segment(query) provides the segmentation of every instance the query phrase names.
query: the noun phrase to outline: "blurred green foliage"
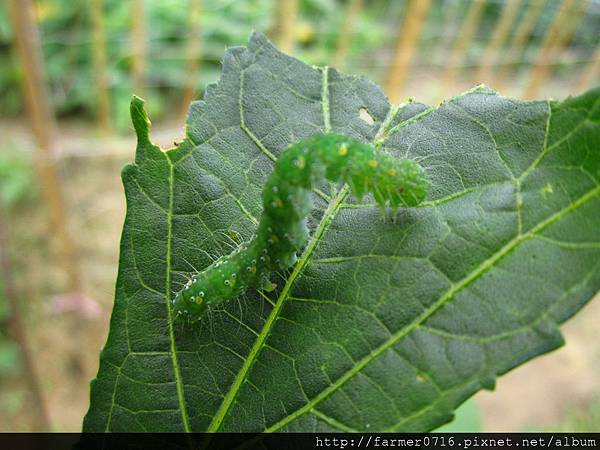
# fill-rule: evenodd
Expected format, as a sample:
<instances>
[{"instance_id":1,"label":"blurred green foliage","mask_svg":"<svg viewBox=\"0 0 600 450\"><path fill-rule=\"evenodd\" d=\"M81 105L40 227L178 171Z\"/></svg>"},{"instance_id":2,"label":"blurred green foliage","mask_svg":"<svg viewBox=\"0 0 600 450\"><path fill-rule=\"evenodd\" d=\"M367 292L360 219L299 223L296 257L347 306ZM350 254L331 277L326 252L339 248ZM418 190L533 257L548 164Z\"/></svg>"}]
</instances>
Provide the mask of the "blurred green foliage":
<instances>
[{"instance_id":1,"label":"blurred green foliage","mask_svg":"<svg viewBox=\"0 0 600 450\"><path fill-rule=\"evenodd\" d=\"M0 209L6 210L21 202L32 200L36 192L36 186L30 154L23 152L9 151L3 148L0 152Z\"/></svg>"},{"instance_id":2,"label":"blurred green foliage","mask_svg":"<svg viewBox=\"0 0 600 450\"><path fill-rule=\"evenodd\" d=\"M94 87L96 80L92 64L92 46L90 2L75 2L68 0L38 0L36 4L48 85L57 115L93 118L96 100ZM189 0L146 0L144 13L146 26L145 89L144 95L153 109L150 115L159 119L164 111L178 108L186 77L186 39L190 35L188 17ZM275 0L214 0L204 3L201 16L202 50L200 69L197 75L199 93L209 84L216 81L221 71L221 58L225 47L245 44L253 29L268 33L273 27ZM129 128L128 105L134 90L131 74L132 58L131 17L131 3L118 0L105 0L104 13L113 119L119 128ZM295 29L299 55L315 64L327 64L337 41L338 31L324 33L318 30L331 30L332 20L337 29L342 21L343 2L332 0L303 0L301 4L300 16ZM0 111L6 115L19 114L22 108L19 90L20 67L10 47L12 36L6 5L0 5ZM351 52L379 46L384 39L384 31L377 29L375 17L368 13L359 21Z\"/></svg>"},{"instance_id":3,"label":"blurred green foliage","mask_svg":"<svg viewBox=\"0 0 600 450\"><path fill-rule=\"evenodd\" d=\"M445 432L452 433L469 432L467 433L481 432L482 428L481 413L478 405L476 399L472 398L461 405L455 412L455 417L453 421L435 430L435 432Z\"/></svg>"},{"instance_id":4,"label":"blurred green foliage","mask_svg":"<svg viewBox=\"0 0 600 450\"><path fill-rule=\"evenodd\" d=\"M13 341L7 336L5 331L7 327L5 326L8 316L6 309L6 301L2 295L0 295L0 323L2 323L0 334L0 378L9 376L13 376L19 373L21 365L19 349L15 342ZM0 290L2 286L0 282Z\"/></svg>"},{"instance_id":5,"label":"blurred green foliage","mask_svg":"<svg viewBox=\"0 0 600 450\"><path fill-rule=\"evenodd\" d=\"M47 81L58 116L76 116L93 117L96 99L94 87L96 80L92 64L92 44L90 9L91 2L75 2L68 0L41 0L36 2L36 11L40 29ZM177 101L185 79L187 22L187 0L146 0L146 87L152 104L158 106L155 114L159 115L169 101ZM200 86L216 79L220 69L220 57L225 46L244 43L253 28L267 29L270 12L271 2L266 0L239 1L215 0L207 3L203 11L201 27L204 41L201 72L198 77ZM128 105L133 89L131 75L132 54L131 29L131 3L118 0L105 0L104 4L109 80L116 123L128 123ZM21 111L19 88L20 67L10 48L12 36L7 9L4 3L0 9L0 110L5 114L15 114Z\"/></svg>"},{"instance_id":6,"label":"blurred green foliage","mask_svg":"<svg viewBox=\"0 0 600 450\"><path fill-rule=\"evenodd\" d=\"M588 404L577 407L572 407L568 412L563 420L559 424L549 427L541 431L554 432L597 432L600 428L600 397L594 397Z\"/></svg>"},{"instance_id":7,"label":"blurred green foliage","mask_svg":"<svg viewBox=\"0 0 600 450\"><path fill-rule=\"evenodd\" d=\"M3 280L0 276L0 381L18 376L21 372L22 368L22 364L19 346L8 336L8 325L9 317L8 304L4 292ZM19 389L0 389L0 410L9 414L14 414L20 409L23 403L23 392Z\"/></svg>"},{"instance_id":8,"label":"blurred green foliage","mask_svg":"<svg viewBox=\"0 0 600 450\"><path fill-rule=\"evenodd\" d=\"M0 151L0 214L16 211L19 205L34 199L37 191L30 153L13 151L7 147L3 147ZM13 376L19 373L21 366L19 347L13 342L8 334L9 316L8 303L5 297L4 280L0 274L0 377ZM6 395L0 399L0 408L6 398L14 398Z\"/></svg>"},{"instance_id":9,"label":"blurred green foliage","mask_svg":"<svg viewBox=\"0 0 600 450\"><path fill-rule=\"evenodd\" d=\"M57 115L91 119L95 116L96 94L96 74L92 66L92 27L90 14L91 2L64 0L35 0L36 13L41 35L48 86ZM185 42L190 35L189 16L190 0L145 0L146 55L145 84L143 95L148 101L151 116L157 120L166 117L168 111L178 111L186 78L187 51ZM203 2L200 27L203 40L200 69L197 75L198 94L202 92L206 85L216 81L220 72L221 56L225 47L245 44L251 32L256 30L273 35L276 0L212 0ZM345 69L349 72L364 74L380 84L386 76L397 35L401 29L407 2L395 0L369 0L363 2L363 9L355 26ZM119 0L104 0L104 15L113 123L120 129L129 129L128 105L134 90L131 74L132 58L132 2ZM329 65L337 44L348 0L300 0L299 14L294 27L296 46L294 54L309 64ZM442 70L448 54L472 0L433 0L420 41L415 70ZM5 2L0 4L0 115L15 115L23 112L19 84L21 68L11 49L12 32ZM581 2L585 17L576 30L570 49L576 51L559 70L572 71L574 63L580 69L593 52L600 39L600 1ZM505 3L501 0L488 0L466 61L467 68L475 67L491 36ZM530 65L562 0L548 0L527 46L520 54L509 56L516 70ZM527 8L523 7L519 13L519 21L525 15Z\"/></svg>"},{"instance_id":10,"label":"blurred green foliage","mask_svg":"<svg viewBox=\"0 0 600 450\"><path fill-rule=\"evenodd\" d=\"M36 191L36 185L29 153L9 151L3 148L0 152L0 214L12 211L20 204L34 198ZM21 365L19 349L15 342L9 337L9 312L7 299L5 298L4 281L0 274L0 378L17 375L21 369ZM5 400L14 401L13 395L3 395L0 399L0 407L4 408L9 406L4 405Z\"/></svg>"}]
</instances>

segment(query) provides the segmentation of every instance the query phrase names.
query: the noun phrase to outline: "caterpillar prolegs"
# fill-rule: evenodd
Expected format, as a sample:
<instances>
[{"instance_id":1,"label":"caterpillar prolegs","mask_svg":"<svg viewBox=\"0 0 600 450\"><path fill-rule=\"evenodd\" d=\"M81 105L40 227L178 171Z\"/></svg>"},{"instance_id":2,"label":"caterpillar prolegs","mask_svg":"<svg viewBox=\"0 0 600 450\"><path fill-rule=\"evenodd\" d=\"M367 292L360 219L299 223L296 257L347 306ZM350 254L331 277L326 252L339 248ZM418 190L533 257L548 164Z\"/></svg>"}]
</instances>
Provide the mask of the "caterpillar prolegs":
<instances>
[{"instance_id":1,"label":"caterpillar prolegs","mask_svg":"<svg viewBox=\"0 0 600 450\"><path fill-rule=\"evenodd\" d=\"M192 319L198 319L208 307L220 304L239 295L249 289L261 287L267 283L272 272L289 268L296 262L296 253L306 244L309 234L306 218L312 206L311 190L315 183L325 178L331 181L343 181L348 184L352 194L360 200L366 192L371 192L379 205L383 207L388 204L392 207L417 205L426 196L428 185L424 170L412 160L400 160L377 150L372 146L340 134L318 134L290 146L280 155L262 193L263 211L256 233L249 242L240 246L230 254L220 258L204 270L193 276L176 295L173 302L177 316L184 315Z\"/></svg>"}]
</instances>

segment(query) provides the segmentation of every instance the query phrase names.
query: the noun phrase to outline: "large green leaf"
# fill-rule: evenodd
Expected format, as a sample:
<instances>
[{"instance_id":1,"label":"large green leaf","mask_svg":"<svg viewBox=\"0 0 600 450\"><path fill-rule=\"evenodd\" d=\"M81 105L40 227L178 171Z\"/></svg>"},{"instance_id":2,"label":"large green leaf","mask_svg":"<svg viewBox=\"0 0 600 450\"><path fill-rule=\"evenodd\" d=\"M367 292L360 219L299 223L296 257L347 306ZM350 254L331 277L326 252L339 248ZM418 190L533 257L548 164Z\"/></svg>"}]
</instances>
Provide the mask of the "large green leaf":
<instances>
[{"instance_id":1,"label":"large green leaf","mask_svg":"<svg viewBox=\"0 0 600 450\"><path fill-rule=\"evenodd\" d=\"M91 406L83 424L86 431L180 430L267 431L328 430L430 430L451 419L454 408L481 388L493 388L496 376L563 343L557 326L579 310L600 287L600 89L563 101L521 102L504 98L482 86L432 109L416 102L391 107L378 87L367 80L341 74L332 69L310 67L277 51L260 35L254 34L247 48L230 48L224 56L222 80L191 106L185 142L166 153L150 143L142 101L133 100L132 113L139 140L135 162L123 171L128 207L122 238L117 291L108 340L102 352L98 377L92 382ZM373 142L389 153L418 159L428 171L433 186L426 204L401 211L395 219L384 219L371 200L359 205L343 189L323 186L315 196L312 237L294 269L280 277L277 291L262 296L252 291L246 300L232 301L194 326L171 322L170 298L187 271L209 265L209 254L229 253L227 233L250 238L260 214L260 191L277 155L291 143L315 133L332 130Z\"/></svg>"}]
</instances>

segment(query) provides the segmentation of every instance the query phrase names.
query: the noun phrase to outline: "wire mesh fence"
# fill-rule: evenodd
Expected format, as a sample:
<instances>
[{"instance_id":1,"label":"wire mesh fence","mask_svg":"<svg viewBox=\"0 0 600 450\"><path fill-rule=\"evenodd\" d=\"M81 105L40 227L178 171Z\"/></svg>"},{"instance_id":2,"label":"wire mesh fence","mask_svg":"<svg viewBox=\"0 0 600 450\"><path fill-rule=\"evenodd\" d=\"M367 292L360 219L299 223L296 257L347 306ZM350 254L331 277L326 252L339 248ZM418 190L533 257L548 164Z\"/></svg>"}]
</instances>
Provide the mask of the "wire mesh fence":
<instances>
[{"instance_id":1,"label":"wire mesh fence","mask_svg":"<svg viewBox=\"0 0 600 450\"><path fill-rule=\"evenodd\" d=\"M362 74L377 81L395 102L409 95L425 102L436 102L469 86L483 82L511 96L530 98L580 92L598 79L598 46L600 39L600 2L593 0L439 0L404 1L396 0L349 1L249 0L243 1L151 0L71 2L56 0L35 1L36 21L40 31L46 81L56 113L62 117L76 116L95 117L105 130L112 121L121 129L126 128L126 105L132 92L147 96L156 119L175 119L191 98L200 97L206 85L218 79L223 49L228 46L244 45L252 30L264 31L283 49L311 64L332 65L350 73ZM22 66L11 48L13 30L4 7L0 12L0 60L6 69L0 83L0 110L9 115L23 112L18 79Z\"/></svg>"}]
</instances>

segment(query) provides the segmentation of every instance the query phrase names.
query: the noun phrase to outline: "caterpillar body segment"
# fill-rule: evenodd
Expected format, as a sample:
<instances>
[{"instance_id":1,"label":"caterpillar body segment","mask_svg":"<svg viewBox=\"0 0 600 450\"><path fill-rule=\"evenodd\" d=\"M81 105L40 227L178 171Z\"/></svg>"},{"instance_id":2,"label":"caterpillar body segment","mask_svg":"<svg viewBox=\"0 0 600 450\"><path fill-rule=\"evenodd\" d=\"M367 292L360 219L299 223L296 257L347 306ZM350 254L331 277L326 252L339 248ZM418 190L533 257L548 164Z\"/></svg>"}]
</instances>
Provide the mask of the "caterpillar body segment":
<instances>
[{"instance_id":1,"label":"caterpillar body segment","mask_svg":"<svg viewBox=\"0 0 600 450\"><path fill-rule=\"evenodd\" d=\"M268 285L271 273L289 268L297 261L297 254L307 242L309 235L306 219L312 207L311 191L315 184L324 178L334 182L342 181L348 184L352 194L360 200L366 192L371 192L379 205L383 207L415 206L427 195L428 183L423 169L414 161L397 159L378 150L372 146L340 134L318 134L290 146L280 155L262 193L263 212L256 233L249 242L241 245L230 254L220 258L204 270L194 275L176 295L173 301L176 316L186 316L193 320L200 318L207 308L220 304L239 295L249 289Z\"/></svg>"}]
</instances>

